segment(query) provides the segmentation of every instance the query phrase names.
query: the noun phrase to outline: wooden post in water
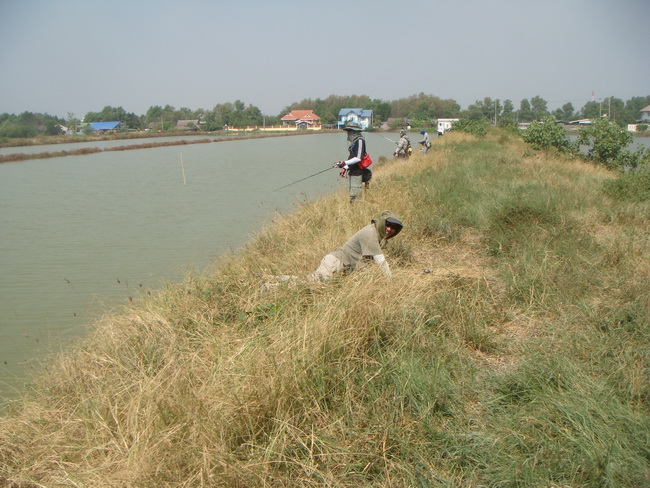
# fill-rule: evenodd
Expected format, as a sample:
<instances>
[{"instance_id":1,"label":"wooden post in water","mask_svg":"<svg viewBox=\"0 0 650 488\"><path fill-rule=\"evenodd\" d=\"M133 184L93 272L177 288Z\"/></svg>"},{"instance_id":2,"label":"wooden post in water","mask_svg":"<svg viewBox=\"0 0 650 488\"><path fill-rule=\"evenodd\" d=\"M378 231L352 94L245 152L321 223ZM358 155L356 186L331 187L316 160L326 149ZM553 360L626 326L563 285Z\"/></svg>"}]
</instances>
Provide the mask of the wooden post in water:
<instances>
[{"instance_id":1,"label":"wooden post in water","mask_svg":"<svg viewBox=\"0 0 650 488\"><path fill-rule=\"evenodd\" d=\"M181 165L183 177L184 185L186 185L186 180L184 168L184 165L182 153L180 155Z\"/></svg>"}]
</instances>

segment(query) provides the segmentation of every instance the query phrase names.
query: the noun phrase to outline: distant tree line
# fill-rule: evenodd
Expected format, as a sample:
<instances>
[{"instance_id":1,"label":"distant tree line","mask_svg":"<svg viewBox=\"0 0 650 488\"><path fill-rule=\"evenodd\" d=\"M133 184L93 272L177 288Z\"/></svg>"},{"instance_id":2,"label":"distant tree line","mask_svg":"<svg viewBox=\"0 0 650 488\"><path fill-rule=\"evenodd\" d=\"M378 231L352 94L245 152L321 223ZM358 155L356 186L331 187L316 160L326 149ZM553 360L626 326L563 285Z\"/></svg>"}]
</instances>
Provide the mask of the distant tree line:
<instances>
[{"instance_id":1,"label":"distant tree line","mask_svg":"<svg viewBox=\"0 0 650 488\"><path fill-rule=\"evenodd\" d=\"M83 118L84 123L104 121L121 121L126 129L135 130L148 129L166 131L173 130L179 120L196 120L202 130L213 131L229 127L240 127L270 125L279 125L281 117L293 109L311 109L320 117L323 124L336 124L341 108L361 108L373 111L375 124L393 119L395 127L408 123L416 127L429 127L435 125L437 118L462 118L472 120L484 120L494 124L540 121L550 115L559 120L568 121L585 118L594 119L605 116L623 127L637 120L641 109L650 104L650 96L635 97L625 102L620 98L610 97L597 101L590 101L578 110L569 102L552 112L548 110L546 100L538 96L521 100L517 110L511 100L492 99L487 97L472 104L465 110L454 100L421 93L390 102L361 95L341 96L332 94L326 98L306 99L286 106L280 114L272 116L262 114L259 108L238 100L232 103L218 104L209 110L203 109L176 108L169 105L150 107L143 116L128 112L121 107L106 106L100 112L88 112ZM25 112L19 115L0 113L0 138L27 138L42 135L57 135L61 133L60 126L65 126L76 132L82 127L81 120L69 112L66 119L44 114Z\"/></svg>"},{"instance_id":2,"label":"distant tree line","mask_svg":"<svg viewBox=\"0 0 650 488\"><path fill-rule=\"evenodd\" d=\"M575 110L572 103L567 103L552 112L548 110L546 100L538 96L521 100L519 109L515 110L512 101L506 100L502 102L497 99L493 100L488 97L469 106L461 115L471 120L485 119L493 123L504 122L527 122L540 121L549 116L553 116L558 120L567 122L580 119L597 119L605 116L623 127L638 120L640 110L650 104L650 96L632 98L626 102L618 98L610 97L597 101L589 101L579 110Z\"/></svg>"},{"instance_id":3,"label":"distant tree line","mask_svg":"<svg viewBox=\"0 0 650 488\"><path fill-rule=\"evenodd\" d=\"M65 120L46 114L25 112L15 115L6 113L0 114L0 137L9 138L26 138L35 137L41 135L56 135L61 133L60 125L65 123Z\"/></svg>"}]
</instances>

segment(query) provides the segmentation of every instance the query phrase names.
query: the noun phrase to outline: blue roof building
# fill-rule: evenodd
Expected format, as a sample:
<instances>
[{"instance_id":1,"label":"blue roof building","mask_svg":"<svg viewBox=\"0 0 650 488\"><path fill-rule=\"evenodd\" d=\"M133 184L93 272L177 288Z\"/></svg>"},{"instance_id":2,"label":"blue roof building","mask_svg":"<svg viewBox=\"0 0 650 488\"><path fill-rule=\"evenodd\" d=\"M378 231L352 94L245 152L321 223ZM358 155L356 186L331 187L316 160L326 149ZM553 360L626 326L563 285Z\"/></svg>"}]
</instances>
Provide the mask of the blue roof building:
<instances>
[{"instance_id":1,"label":"blue roof building","mask_svg":"<svg viewBox=\"0 0 650 488\"><path fill-rule=\"evenodd\" d=\"M121 122L117 121L112 121L110 122L94 122L89 124L92 130L97 132L117 130L121 129Z\"/></svg>"},{"instance_id":2,"label":"blue roof building","mask_svg":"<svg viewBox=\"0 0 650 488\"><path fill-rule=\"evenodd\" d=\"M359 108L344 108L339 111L337 126L339 129L347 123L352 122L360 125L362 129L367 130L368 128L372 128L372 124L373 110L366 110Z\"/></svg>"}]
</instances>

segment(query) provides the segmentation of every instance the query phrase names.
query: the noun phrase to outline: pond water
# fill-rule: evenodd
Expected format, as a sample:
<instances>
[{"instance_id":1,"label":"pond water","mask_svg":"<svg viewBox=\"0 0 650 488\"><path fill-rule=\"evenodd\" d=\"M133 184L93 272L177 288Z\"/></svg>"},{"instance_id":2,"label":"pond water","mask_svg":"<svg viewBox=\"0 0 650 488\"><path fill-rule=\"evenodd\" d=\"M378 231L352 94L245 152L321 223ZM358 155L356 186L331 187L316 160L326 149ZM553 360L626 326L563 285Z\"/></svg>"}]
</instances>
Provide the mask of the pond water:
<instances>
[{"instance_id":1,"label":"pond water","mask_svg":"<svg viewBox=\"0 0 650 488\"><path fill-rule=\"evenodd\" d=\"M650 136L634 136L631 143L624 149L632 151L632 152L644 147L646 148L650 148ZM571 133L568 135L569 141L575 142L577 139L577 134Z\"/></svg>"},{"instance_id":2,"label":"pond water","mask_svg":"<svg viewBox=\"0 0 650 488\"><path fill-rule=\"evenodd\" d=\"M56 350L85 333L91 320L106 311L128 303L128 299L167 282L179 282L190 269L205 270L218 255L238 248L279 211L289 211L295 203L348 185L333 169L276 192L279 187L331 167L334 161L347 157L346 133L278 137L111 152L0 164L0 227L2 234L0 258L0 397L9 398L22 388L27 372L35 367L45 352ZM395 145L382 136L366 134L372 158L390 157ZM396 141L397 135L386 134Z\"/></svg>"}]
</instances>

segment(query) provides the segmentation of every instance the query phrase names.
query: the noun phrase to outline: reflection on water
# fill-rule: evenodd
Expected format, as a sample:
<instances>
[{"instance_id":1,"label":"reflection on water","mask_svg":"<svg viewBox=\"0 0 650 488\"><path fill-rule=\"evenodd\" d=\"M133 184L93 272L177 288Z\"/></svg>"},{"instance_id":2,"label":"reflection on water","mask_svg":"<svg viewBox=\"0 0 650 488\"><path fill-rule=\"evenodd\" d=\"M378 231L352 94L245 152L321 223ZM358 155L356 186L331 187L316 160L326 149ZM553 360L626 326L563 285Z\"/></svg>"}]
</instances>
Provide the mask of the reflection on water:
<instances>
[{"instance_id":1,"label":"reflection on water","mask_svg":"<svg viewBox=\"0 0 650 488\"><path fill-rule=\"evenodd\" d=\"M217 255L236 249L279 210L286 211L296 202L347 185L334 169L277 192L272 190L327 168L347 154L345 133L337 133L197 144L0 164L0 227L2 234L0 258L0 395L6 396L21 382L25 371L42 352L83 334L86 324L99 313L121 305L164 282L180 281L187 269L205 269ZM390 156L395 144L371 133L366 137L373 157Z\"/></svg>"}]
</instances>

